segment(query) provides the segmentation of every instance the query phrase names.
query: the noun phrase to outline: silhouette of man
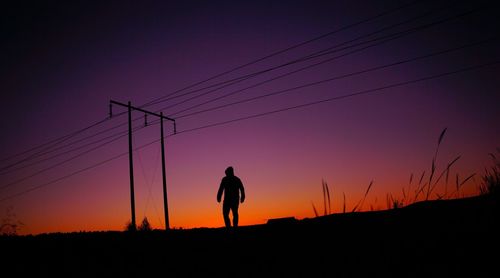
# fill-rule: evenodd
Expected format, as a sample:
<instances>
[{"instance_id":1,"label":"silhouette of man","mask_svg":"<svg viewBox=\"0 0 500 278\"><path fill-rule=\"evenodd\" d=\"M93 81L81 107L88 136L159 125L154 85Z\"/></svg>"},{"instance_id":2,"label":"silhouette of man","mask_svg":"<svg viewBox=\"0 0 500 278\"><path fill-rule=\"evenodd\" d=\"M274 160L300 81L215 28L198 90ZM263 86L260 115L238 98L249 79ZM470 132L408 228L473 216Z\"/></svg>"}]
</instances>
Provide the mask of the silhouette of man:
<instances>
[{"instance_id":1,"label":"silhouette of man","mask_svg":"<svg viewBox=\"0 0 500 278\"><path fill-rule=\"evenodd\" d=\"M222 179L217 195L217 202L220 203L222 195L224 192L223 210L223 214L225 225L227 228L231 227L231 224L229 216L229 212L232 211L233 221L233 227L238 227L238 209L240 201L243 203L245 199L245 193L243 185L241 181L238 177L234 175L234 170L232 167L228 167L225 171L226 176ZM240 196L240 190L241 192L241 199Z\"/></svg>"}]
</instances>

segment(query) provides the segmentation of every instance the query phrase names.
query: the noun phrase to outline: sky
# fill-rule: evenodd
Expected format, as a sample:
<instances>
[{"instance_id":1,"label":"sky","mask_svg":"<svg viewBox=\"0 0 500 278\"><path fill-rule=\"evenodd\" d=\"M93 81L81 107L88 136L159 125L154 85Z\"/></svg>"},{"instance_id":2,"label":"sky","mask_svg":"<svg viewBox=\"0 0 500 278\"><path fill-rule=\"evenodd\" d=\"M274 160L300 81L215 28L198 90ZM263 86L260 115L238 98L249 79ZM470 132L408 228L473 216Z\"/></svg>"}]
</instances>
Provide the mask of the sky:
<instances>
[{"instance_id":1,"label":"sky","mask_svg":"<svg viewBox=\"0 0 500 278\"><path fill-rule=\"evenodd\" d=\"M324 212L322 180L329 185L332 213L342 212L344 204L349 212L362 200L369 183L374 182L360 210L386 209L388 196L411 203L423 172L422 184L428 181L440 134L446 128L435 159L437 177L454 158L461 156L450 168L448 183L442 178L430 194L430 199L476 195L483 169L492 165L489 153L496 154L500 146L499 77L498 11L490 7L488 1L383 1L188 1L148 1L141 3L70 1L11 5L2 10L0 83L2 110L0 144L0 214L5 221L10 210L22 224L19 234L83 231L122 230L131 218L126 108L114 105L109 118L110 99L176 118L176 135L171 122L165 121L166 173L170 228L220 227L224 225L220 205L216 201L216 193L227 166L232 166L245 187L247 199L240 207L240 225L263 224L269 219L283 217L310 218ZM153 115L144 126L144 113L133 111L133 153L136 216L138 224L146 216L154 228L164 228L160 148L160 129ZM457 176L459 183L476 173L455 192Z\"/></svg>"}]
</instances>

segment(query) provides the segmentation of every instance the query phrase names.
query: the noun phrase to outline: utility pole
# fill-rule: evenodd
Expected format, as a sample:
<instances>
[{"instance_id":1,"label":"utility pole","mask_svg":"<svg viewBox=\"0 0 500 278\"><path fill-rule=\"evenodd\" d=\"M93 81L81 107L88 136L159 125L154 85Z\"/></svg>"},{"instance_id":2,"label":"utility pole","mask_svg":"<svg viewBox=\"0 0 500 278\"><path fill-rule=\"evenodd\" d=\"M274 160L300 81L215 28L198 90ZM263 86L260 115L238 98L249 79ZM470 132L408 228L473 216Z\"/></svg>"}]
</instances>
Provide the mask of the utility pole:
<instances>
[{"instance_id":1,"label":"utility pole","mask_svg":"<svg viewBox=\"0 0 500 278\"><path fill-rule=\"evenodd\" d=\"M133 154L132 133L132 123L131 116L132 108L130 100L127 105L128 109L128 125L129 153L129 165L130 183L130 187L131 207L131 211L132 219L131 217L132 230L135 231L136 229L135 205L134 181L133 160Z\"/></svg>"},{"instance_id":2,"label":"utility pole","mask_svg":"<svg viewBox=\"0 0 500 278\"><path fill-rule=\"evenodd\" d=\"M145 125L147 125L147 114L152 115L160 118L161 134L161 145L162 167L163 194L164 204L165 229L170 230L169 222L168 209L167 195L166 182L165 159L164 136L163 119L168 120L174 122L174 133L176 133L176 126L175 119L170 118L163 115L163 111L159 114L136 107L132 106L130 100L127 105L113 100L110 100L109 109L110 109L109 114L112 118L112 104L113 104L129 108L128 109L128 122L129 136L128 134L129 142L129 158L130 180L131 204L131 211L132 219L131 221L134 231L136 227L135 212L134 185L133 164L133 158L132 154L133 150L132 143L132 119L131 114L132 110L136 110L145 113Z\"/></svg>"}]
</instances>

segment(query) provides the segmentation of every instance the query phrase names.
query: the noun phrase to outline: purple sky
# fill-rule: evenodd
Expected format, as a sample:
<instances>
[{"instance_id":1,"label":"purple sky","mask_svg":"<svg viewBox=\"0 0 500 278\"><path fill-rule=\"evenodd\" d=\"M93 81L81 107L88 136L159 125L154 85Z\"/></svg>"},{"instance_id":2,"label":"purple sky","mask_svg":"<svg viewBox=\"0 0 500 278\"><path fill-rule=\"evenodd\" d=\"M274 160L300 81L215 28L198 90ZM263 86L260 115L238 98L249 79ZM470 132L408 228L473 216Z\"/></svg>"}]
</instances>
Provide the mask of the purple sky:
<instances>
[{"instance_id":1,"label":"purple sky","mask_svg":"<svg viewBox=\"0 0 500 278\"><path fill-rule=\"evenodd\" d=\"M429 168L440 131L448 129L437 159L440 170L457 155L463 155L452 172L464 177L472 173L480 174L490 163L488 153L500 146L499 83L500 66L495 65L409 85L190 132L181 132L207 125L493 62L499 61L498 44L495 40L408 63L341 79L177 120L178 134L167 139L167 168L171 225L177 227L222 226L223 221L214 195L227 166L232 165L247 187L248 199L242 210L242 224L264 223L266 219L286 216L313 217L311 201L322 208L321 179L325 179L334 191L334 211L340 210L342 191L351 205L358 200L371 180L376 180L368 204L384 209L386 193L400 194L411 173L420 174ZM2 112L0 157L5 158L82 128L107 117L110 99L139 106L197 82L275 52L404 5L399 1L323 1L317 4L306 1L249 1L244 3L203 1L161 1L132 5L122 3L90 4L83 1L75 3L55 3L8 7L2 11L1 92ZM174 114L191 106L338 55L343 57L190 110L195 111L424 55L484 41L498 36L499 14L492 8L482 8L486 2L457 1L420 1L400 10L334 34L213 80L196 88L220 82L278 65L398 23L409 21L359 41L365 41L421 26L423 30L347 55L351 48L269 72L169 109L163 109L198 93L147 107L175 118L186 113ZM18 218L25 223L24 233L61 231L121 229L129 218L128 161L125 156L104 165L1 203L2 214L7 206L13 206ZM155 227L162 227L161 181L158 143L135 153L136 202L138 219L148 215ZM62 165L0 190L2 198L72 173L127 151L127 141L126 137ZM0 185L6 185L89 149L94 145L0 176ZM126 122L126 116L117 116L67 141L72 142ZM155 125L134 133L135 147L159 138L159 128ZM127 129L123 126L64 149L68 150ZM474 192L478 180L469 184L468 193ZM164 123L168 134L173 132L171 123ZM16 159L1 161L3 168ZM114 106L115 114L126 110Z\"/></svg>"}]
</instances>

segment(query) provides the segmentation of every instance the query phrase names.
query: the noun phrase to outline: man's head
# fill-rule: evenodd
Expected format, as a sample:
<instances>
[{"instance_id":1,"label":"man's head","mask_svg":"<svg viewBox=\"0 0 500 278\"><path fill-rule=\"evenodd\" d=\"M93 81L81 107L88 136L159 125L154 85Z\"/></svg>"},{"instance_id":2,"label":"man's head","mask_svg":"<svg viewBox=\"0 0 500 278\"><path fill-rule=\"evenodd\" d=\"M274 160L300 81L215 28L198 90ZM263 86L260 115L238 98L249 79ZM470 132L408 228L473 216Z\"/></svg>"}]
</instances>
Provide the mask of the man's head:
<instances>
[{"instance_id":1,"label":"man's head","mask_svg":"<svg viewBox=\"0 0 500 278\"><path fill-rule=\"evenodd\" d=\"M225 171L226 176L234 176L234 171L233 167L229 166L231 167L228 167Z\"/></svg>"}]
</instances>

